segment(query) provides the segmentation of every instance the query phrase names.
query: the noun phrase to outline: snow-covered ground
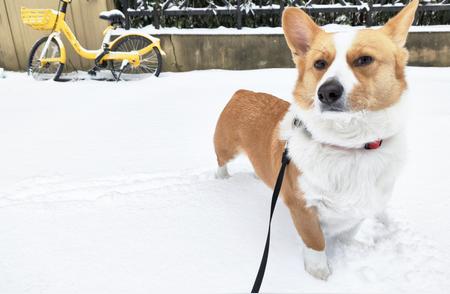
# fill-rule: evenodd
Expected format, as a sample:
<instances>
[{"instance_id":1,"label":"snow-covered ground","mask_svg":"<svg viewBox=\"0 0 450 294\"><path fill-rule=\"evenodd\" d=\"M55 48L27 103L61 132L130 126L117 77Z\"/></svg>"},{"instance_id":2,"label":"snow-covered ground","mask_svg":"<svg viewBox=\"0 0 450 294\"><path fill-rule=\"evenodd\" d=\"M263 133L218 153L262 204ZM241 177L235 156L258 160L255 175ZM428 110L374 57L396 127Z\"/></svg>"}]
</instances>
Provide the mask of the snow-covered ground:
<instances>
[{"instance_id":1,"label":"snow-covered ground","mask_svg":"<svg viewBox=\"0 0 450 294\"><path fill-rule=\"evenodd\" d=\"M7 73L0 83L0 294L29 293L63 294L82 293L239 292L249 292L258 267L266 235L271 190L254 176L246 159L241 158L231 165L232 179L216 180L213 175L216 166L212 140L216 119L233 92L240 88L269 92L289 100L296 74L294 69L269 69L252 71L204 71L181 73L163 73L161 77L135 82L80 81L63 83L34 81L22 73ZM299 240L285 205L280 202L274 219L272 247L263 290L273 292L339 292L446 293L450 287L450 173L450 68L408 68L411 97L409 140L409 163L398 184L384 220L366 220L355 240L349 244L336 244L330 255L334 273L327 282L316 280L304 272Z\"/></svg>"}]
</instances>

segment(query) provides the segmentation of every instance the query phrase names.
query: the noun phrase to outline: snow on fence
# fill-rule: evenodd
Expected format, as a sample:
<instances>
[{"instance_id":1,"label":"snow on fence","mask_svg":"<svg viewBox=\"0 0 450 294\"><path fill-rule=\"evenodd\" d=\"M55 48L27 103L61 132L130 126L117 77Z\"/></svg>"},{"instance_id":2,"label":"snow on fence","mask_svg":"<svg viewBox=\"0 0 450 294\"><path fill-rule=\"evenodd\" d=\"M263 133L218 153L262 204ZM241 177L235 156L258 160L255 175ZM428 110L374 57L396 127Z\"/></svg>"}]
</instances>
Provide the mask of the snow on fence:
<instances>
[{"instance_id":1,"label":"snow on fence","mask_svg":"<svg viewBox=\"0 0 450 294\"><path fill-rule=\"evenodd\" d=\"M162 3L156 0L153 6L149 5L146 0L120 0L122 9L126 16L126 27L130 29L130 18L143 17L150 17L155 28L159 29L161 24L161 18L166 17L207 16L212 16L225 15L234 16L237 29L242 29L242 20L244 16L249 15L257 16L262 15L268 15L280 19L283 11L288 4L299 7L305 10L309 13L322 13L326 14L335 13L360 13L364 19L364 23L368 26L374 25L373 14L380 12L396 12L402 9L404 5L400 0L390 1L394 3L386 3L388 0L355 0L351 3L344 0L337 0L335 4L321 4L319 0L311 0L307 1L295 0L281 0L278 4L274 4L273 0L269 0L265 4L260 0L258 5L250 0L235 0L235 5L226 0L221 0L222 6L211 0L207 1L208 5L205 7L195 7L191 3L195 0L183 0L179 2L175 0L167 0ZM418 12L425 12L450 11L450 0L435 0L436 2L429 0L422 0Z\"/></svg>"}]
</instances>

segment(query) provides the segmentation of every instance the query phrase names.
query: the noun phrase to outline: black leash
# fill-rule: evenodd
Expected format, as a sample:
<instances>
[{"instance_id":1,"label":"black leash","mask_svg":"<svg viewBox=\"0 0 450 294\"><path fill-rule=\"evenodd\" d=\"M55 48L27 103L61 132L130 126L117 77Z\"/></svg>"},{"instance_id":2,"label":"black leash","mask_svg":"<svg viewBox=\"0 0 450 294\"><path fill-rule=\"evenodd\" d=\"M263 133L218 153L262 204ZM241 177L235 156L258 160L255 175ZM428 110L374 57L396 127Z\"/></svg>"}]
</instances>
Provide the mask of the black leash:
<instances>
[{"instance_id":1,"label":"black leash","mask_svg":"<svg viewBox=\"0 0 450 294\"><path fill-rule=\"evenodd\" d=\"M286 147L283 153L281 162L281 166L274 189L271 203L271 207L269 223L268 232L267 236L264 250L261 262L259 268L251 293L259 293L260 288L263 280L268 259L270 243L271 224L273 215L278 197L280 192L286 168L290 161L288 157L288 148ZM308 137L312 138L311 134L304 125L302 121L298 118L294 118L292 126L295 128L302 128L305 133ZM384 140L378 140L365 144L364 149L376 149L380 147L383 141Z\"/></svg>"},{"instance_id":2,"label":"black leash","mask_svg":"<svg viewBox=\"0 0 450 294\"><path fill-rule=\"evenodd\" d=\"M283 153L281 163L281 167L277 179L272 197L269 223L268 232L267 236L264 250L261 262L259 268L251 293L258 293L260 289L264 276L268 258L270 243L271 223L273 215L281 188L286 168L290 161L288 157L288 151L287 146Z\"/></svg>"}]
</instances>

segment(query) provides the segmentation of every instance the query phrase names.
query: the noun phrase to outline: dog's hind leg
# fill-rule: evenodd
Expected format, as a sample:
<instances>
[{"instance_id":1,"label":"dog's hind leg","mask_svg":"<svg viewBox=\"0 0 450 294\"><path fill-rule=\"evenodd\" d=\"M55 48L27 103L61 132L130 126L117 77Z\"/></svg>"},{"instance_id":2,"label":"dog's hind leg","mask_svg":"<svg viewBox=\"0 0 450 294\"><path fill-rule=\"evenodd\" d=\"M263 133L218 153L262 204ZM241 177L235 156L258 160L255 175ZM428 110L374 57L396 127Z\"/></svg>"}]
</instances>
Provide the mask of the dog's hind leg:
<instances>
[{"instance_id":1,"label":"dog's hind leg","mask_svg":"<svg viewBox=\"0 0 450 294\"><path fill-rule=\"evenodd\" d=\"M230 177L227 167L227 163L235 157L238 153L237 146L225 138L219 136L215 136L215 141L214 139L215 146L215 150L218 164L218 168L216 174L216 178L224 179Z\"/></svg>"},{"instance_id":2,"label":"dog's hind leg","mask_svg":"<svg viewBox=\"0 0 450 294\"><path fill-rule=\"evenodd\" d=\"M218 166L215 176L219 179L225 179L230 177L227 166L226 164L222 166Z\"/></svg>"},{"instance_id":3,"label":"dog's hind leg","mask_svg":"<svg viewBox=\"0 0 450 294\"><path fill-rule=\"evenodd\" d=\"M230 177L227 167L227 163L235 157L238 153L238 137L235 129L226 124L226 117L222 114L217 124L216 129L214 136L214 143L215 151L217 159L218 167L216 174L216 178L220 178L222 179Z\"/></svg>"}]
</instances>

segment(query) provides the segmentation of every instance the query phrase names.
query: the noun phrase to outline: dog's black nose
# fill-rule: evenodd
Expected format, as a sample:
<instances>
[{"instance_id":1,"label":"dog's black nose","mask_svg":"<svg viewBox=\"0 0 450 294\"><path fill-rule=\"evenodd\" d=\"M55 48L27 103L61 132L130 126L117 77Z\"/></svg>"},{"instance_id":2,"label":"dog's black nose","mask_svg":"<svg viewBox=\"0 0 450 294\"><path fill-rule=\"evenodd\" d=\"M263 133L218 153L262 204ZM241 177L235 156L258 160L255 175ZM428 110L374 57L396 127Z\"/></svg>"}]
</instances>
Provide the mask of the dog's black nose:
<instances>
[{"instance_id":1,"label":"dog's black nose","mask_svg":"<svg viewBox=\"0 0 450 294\"><path fill-rule=\"evenodd\" d=\"M339 99L340 99L343 93L343 87L340 82L334 79L327 81L319 87L318 92L318 97L321 102L325 104L330 105L337 101Z\"/></svg>"}]
</instances>

